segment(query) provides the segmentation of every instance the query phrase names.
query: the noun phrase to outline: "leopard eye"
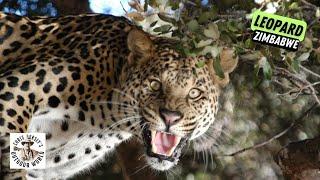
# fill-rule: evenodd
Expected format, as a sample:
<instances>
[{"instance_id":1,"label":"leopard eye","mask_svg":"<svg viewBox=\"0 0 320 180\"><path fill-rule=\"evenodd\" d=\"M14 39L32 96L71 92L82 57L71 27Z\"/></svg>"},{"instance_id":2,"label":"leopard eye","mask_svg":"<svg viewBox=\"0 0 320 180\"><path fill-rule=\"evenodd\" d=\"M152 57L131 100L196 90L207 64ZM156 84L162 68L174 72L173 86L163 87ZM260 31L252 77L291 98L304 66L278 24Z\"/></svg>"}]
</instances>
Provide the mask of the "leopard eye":
<instances>
[{"instance_id":1,"label":"leopard eye","mask_svg":"<svg viewBox=\"0 0 320 180\"><path fill-rule=\"evenodd\" d=\"M161 83L160 82L156 80L152 80L150 83L150 86L151 90L155 91L159 91L161 87Z\"/></svg>"},{"instance_id":2,"label":"leopard eye","mask_svg":"<svg viewBox=\"0 0 320 180\"><path fill-rule=\"evenodd\" d=\"M201 92L199 89L194 88L190 90L189 93L189 98L194 99L198 98L199 96L200 98Z\"/></svg>"}]
</instances>

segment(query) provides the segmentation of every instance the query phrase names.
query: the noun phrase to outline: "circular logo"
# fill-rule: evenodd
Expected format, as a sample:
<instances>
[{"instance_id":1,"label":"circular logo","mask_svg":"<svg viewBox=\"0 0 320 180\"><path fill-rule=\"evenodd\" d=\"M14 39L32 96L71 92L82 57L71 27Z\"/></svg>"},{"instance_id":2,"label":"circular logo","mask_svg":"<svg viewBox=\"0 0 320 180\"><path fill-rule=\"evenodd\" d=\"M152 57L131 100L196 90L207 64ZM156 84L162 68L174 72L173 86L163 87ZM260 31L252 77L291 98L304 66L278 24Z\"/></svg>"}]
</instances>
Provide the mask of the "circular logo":
<instances>
[{"instance_id":1,"label":"circular logo","mask_svg":"<svg viewBox=\"0 0 320 180\"><path fill-rule=\"evenodd\" d=\"M45 159L45 134L43 133L10 133L10 168L13 169L41 169L46 167L44 167Z\"/></svg>"}]
</instances>

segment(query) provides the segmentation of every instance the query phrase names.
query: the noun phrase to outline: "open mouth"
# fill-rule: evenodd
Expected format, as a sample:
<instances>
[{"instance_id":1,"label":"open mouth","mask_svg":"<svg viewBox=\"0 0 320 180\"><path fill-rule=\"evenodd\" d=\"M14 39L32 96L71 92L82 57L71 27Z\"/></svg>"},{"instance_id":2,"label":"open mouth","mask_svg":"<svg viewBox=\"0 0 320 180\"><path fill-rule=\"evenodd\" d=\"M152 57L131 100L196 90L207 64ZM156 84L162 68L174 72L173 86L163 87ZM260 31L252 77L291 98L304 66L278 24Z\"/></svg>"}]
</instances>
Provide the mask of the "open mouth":
<instances>
[{"instance_id":1,"label":"open mouth","mask_svg":"<svg viewBox=\"0 0 320 180\"><path fill-rule=\"evenodd\" d=\"M181 148L183 143L182 144L183 139L180 137L176 135L167 132L161 131L151 130L147 130L147 128L146 127L143 131L143 135L145 143L147 150L147 154L150 156L156 157L162 160L165 160L174 161L174 152Z\"/></svg>"},{"instance_id":2,"label":"open mouth","mask_svg":"<svg viewBox=\"0 0 320 180\"><path fill-rule=\"evenodd\" d=\"M151 149L153 153L166 156L169 157L171 156L179 143L180 143L181 137L166 132L156 131L151 131L151 145L152 149Z\"/></svg>"}]
</instances>

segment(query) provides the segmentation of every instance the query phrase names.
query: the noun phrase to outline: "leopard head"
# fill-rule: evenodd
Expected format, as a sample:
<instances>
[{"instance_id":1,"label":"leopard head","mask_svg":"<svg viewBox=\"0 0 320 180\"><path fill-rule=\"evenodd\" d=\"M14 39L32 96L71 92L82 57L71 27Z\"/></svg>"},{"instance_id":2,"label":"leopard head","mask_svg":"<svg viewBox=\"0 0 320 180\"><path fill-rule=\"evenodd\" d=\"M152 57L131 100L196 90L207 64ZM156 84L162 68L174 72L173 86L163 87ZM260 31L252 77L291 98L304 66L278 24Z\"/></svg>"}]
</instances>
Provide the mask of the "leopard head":
<instances>
[{"instance_id":1,"label":"leopard head","mask_svg":"<svg viewBox=\"0 0 320 180\"><path fill-rule=\"evenodd\" d=\"M193 57L185 57L175 50L175 42L169 39L152 37L142 31L134 29L129 33L127 42L130 53L126 63L123 68L121 75L119 88L124 94L118 97L118 101L122 104L127 104L134 107L134 119L130 124L136 124L126 129L131 133L135 135L145 145L146 161L151 167L158 170L166 170L171 168L178 162L182 149L186 143L204 134L210 126L215 120L215 115L218 110L218 98L221 91L220 89L228 83L229 79L229 73L233 71L237 64L237 58L233 57L228 51L222 51L220 58L220 64L224 74L224 78L217 77L214 66L214 59L203 56ZM202 64L201 68L198 64Z\"/></svg>"}]
</instances>

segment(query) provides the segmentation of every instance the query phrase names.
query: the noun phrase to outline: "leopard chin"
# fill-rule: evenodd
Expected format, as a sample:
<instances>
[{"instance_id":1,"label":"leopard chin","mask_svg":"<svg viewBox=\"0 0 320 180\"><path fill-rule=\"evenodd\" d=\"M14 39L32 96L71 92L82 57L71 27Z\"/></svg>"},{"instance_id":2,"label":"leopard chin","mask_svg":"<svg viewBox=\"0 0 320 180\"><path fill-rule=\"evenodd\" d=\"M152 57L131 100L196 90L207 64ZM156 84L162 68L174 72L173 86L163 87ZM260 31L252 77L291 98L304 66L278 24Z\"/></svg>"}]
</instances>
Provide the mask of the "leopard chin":
<instances>
[{"instance_id":1,"label":"leopard chin","mask_svg":"<svg viewBox=\"0 0 320 180\"><path fill-rule=\"evenodd\" d=\"M150 167L156 170L163 171L169 170L170 169L178 163L179 159L178 157L174 162L173 162L166 160L160 160L160 159L155 157L147 156L146 159L147 162Z\"/></svg>"},{"instance_id":2,"label":"leopard chin","mask_svg":"<svg viewBox=\"0 0 320 180\"><path fill-rule=\"evenodd\" d=\"M185 146L187 140L186 139L167 132L153 130L147 129L149 128L144 128L142 133L143 139L145 145L146 157L147 164L152 168L156 170L163 171L167 170L178 164L179 158L180 157L182 148Z\"/></svg>"}]
</instances>

